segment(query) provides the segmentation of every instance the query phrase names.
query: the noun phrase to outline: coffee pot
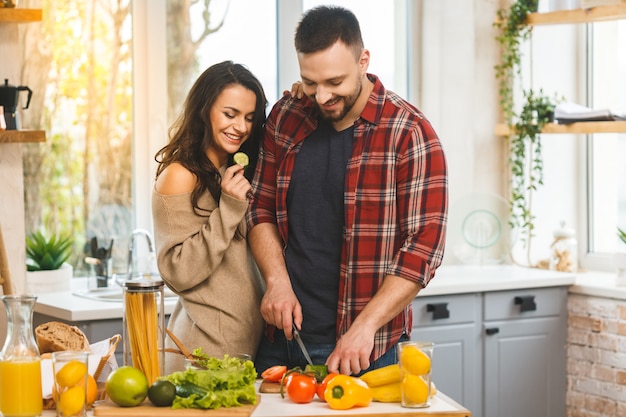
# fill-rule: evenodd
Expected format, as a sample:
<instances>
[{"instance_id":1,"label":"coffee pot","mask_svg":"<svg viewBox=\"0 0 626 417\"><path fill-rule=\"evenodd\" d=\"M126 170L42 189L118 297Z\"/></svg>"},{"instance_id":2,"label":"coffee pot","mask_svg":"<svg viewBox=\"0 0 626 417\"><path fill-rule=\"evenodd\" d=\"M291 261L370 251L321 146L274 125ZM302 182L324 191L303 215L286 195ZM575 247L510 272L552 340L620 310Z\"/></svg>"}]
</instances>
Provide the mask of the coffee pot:
<instances>
[{"instance_id":1,"label":"coffee pot","mask_svg":"<svg viewBox=\"0 0 626 417\"><path fill-rule=\"evenodd\" d=\"M8 79L4 79L4 85L0 85L0 104L4 109L4 113L6 124L6 130L17 130L18 128L17 112L19 97L19 93L22 91L27 91L28 93L26 105L22 108L27 110L32 96L32 90L26 86L15 86L9 85Z\"/></svg>"}]
</instances>

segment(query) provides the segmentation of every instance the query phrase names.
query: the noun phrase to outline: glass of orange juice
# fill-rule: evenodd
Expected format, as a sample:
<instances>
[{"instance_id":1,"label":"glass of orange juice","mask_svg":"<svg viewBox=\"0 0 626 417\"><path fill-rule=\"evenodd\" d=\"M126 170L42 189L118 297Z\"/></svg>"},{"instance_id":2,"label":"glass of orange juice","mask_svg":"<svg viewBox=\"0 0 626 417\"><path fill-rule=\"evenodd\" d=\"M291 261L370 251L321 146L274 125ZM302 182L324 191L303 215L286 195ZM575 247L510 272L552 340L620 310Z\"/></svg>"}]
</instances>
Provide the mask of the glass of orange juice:
<instances>
[{"instance_id":1,"label":"glass of orange juice","mask_svg":"<svg viewBox=\"0 0 626 417\"><path fill-rule=\"evenodd\" d=\"M432 366L431 364L434 344L431 342L407 341L398 344L398 360L401 372L401 406L411 408L421 408L430 406L431 392L431 376Z\"/></svg>"},{"instance_id":2,"label":"glass of orange juice","mask_svg":"<svg viewBox=\"0 0 626 417\"><path fill-rule=\"evenodd\" d=\"M54 379L54 387L53 392L56 405L56 413L57 417L85 417L87 408L88 360L89 352L81 351L61 351L52 353L52 360Z\"/></svg>"}]
</instances>

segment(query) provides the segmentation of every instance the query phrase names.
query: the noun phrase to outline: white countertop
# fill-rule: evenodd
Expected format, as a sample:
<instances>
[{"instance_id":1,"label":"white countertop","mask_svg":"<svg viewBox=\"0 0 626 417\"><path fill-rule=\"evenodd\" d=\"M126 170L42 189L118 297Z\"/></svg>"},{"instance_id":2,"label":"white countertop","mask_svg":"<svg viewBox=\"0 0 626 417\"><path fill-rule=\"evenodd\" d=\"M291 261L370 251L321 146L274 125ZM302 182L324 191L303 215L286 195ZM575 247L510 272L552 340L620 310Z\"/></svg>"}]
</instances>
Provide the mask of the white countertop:
<instances>
[{"instance_id":1,"label":"white countertop","mask_svg":"<svg viewBox=\"0 0 626 417\"><path fill-rule=\"evenodd\" d=\"M618 287L615 283L616 273L582 272L576 274L507 265L497 266L443 266L437 271L436 275L425 289L420 292L419 296L429 296L535 288L559 286L570 286L570 293L626 300L626 287ZM99 301L78 296L70 292L60 292L39 295L34 312L74 322L122 318L123 310L122 301ZM165 306L165 314L171 314L176 302L176 298L166 297ZM73 279L73 291L85 288L86 279Z\"/></svg>"},{"instance_id":2,"label":"white countertop","mask_svg":"<svg viewBox=\"0 0 626 417\"><path fill-rule=\"evenodd\" d=\"M503 265L497 266L444 266L438 270L435 277L425 289L420 292L419 296L428 296L493 291L556 286L568 286L576 283L576 276L572 274L531 268ZM39 295L35 307L35 312L60 319L74 322L100 320L121 318L123 311L122 301L99 301L75 295L70 292L58 292ZM86 285L86 279L74 278L72 285L73 291L84 289ZM175 298L166 297L165 306L165 314L170 314L176 302Z\"/></svg>"},{"instance_id":3,"label":"white countertop","mask_svg":"<svg viewBox=\"0 0 626 417\"><path fill-rule=\"evenodd\" d=\"M428 296L510 290L529 288L560 286L568 286L576 283L576 274L532 268L521 267L509 265L501 265L489 266L444 266L438 269L435 275L426 288L419 292L419 296Z\"/></svg>"},{"instance_id":4,"label":"white countertop","mask_svg":"<svg viewBox=\"0 0 626 417\"><path fill-rule=\"evenodd\" d=\"M368 407L357 407L346 410L333 410L325 403L316 398L308 404L296 404L285 398L281 398L280 394L260 394L260 401L250 417L267 417L328 416L339 417L362 416L404 416L409 417L466 416L471 414L468 410L441 392L439 392L432 398L430 407L424 408L404 408L398 403L388 403L372 402ZM121 408L112 410L109 401L107 409L96 412L92 410L88 411L87 416L100 415L113 415L117 417L132 416L179 416L192 415L223 416L227 415L238 416L248 415L243 410L239 411L235 408L212 410L174 410L167 408L161 408L157 409L150 405L143 405L139 407ZM53 410L45 410L41 416L52 416L56 415ZM256 381L257 392L260 381Z\"/></svg>"},{"instance_id":5,"label":"white countertop","mask_svg":"<svg viewBox=\"0 0 626 417\"><path fill-rule=\"evenodd\" d=\"M35 305L34 312L46 315L60 319L74 322L100 320L123 318L123 301L100 301L75 295L71 292L53 292L45 294L39 294ZM72 291L78 291L86 288L87 280L83 278L74 278L72 281ZM176 303L176 298L166 297L164 305L166 315L171 314Z\"/></svg>"},{"instance_id":6,"label":"white countertop","mask_svg":"<svg viewBox=\"0 0 626 417\"><path fill-rule=\"evenodd\" d=\"M570 287L569 292L573 294L576 294L623 300L626 300L626 287L616 285L617 273L593 272L578 273L575 284Z\"/></svg>"}]
</instances>

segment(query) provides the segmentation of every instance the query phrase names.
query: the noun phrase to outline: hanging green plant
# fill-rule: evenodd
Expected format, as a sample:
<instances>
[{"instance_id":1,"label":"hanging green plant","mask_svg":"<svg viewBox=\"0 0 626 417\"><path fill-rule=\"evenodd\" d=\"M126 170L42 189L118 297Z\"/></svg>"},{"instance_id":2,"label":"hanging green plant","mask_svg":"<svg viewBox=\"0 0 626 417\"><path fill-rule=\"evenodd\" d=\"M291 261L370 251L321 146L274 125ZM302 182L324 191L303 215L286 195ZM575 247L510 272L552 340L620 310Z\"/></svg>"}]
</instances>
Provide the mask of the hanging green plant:
<instances>
[{"instance_id":1,"label":"hanging green plant","mask_svg":"<svg viewBox=\"0 0 626 417\"><path fill-rule=\"evenodd\" d=\"M532 194L543 182L543 163L541 141L541 131L545 125L553 120L556 99L552 99L544 95L542 89L537 92L530 90L524 92L524 105L513 126L513 133L510 138L511 194L510 204L511 214L511 226L519 228L522 233L522 238L527 241L533 236L534 222L534 216L532 212Z\"/></svg>"},{"instance_id":2,"label":"hanging green plant","mask_svg":"<svg viewBox=\"0 0 626 417\"><path fill-rule=\"evenodd\" d=\"M554 109L559 99L547 97L542 90L535 90L522 91L524 101L519 114L515 113L514 94L515 77L521 78L521 45L531 37L532 27L527 24L528 13L537 12L538 0L517 0L509 8L499 9L494 26L499 29L496 39L501 48L501 62L494 67L499 86L500 103L505 122L511 129L508 137L511 191L509 201L511 227L518 228L521 239L527 247L528 261L530 265L530 242L533 235L535 217L532 213L532 194L543 182L543 164L540 134L545 125L553 120Z\"/></svg>"},{"instance_id":3,"label":"hanging green plant","mask_svg":"<svg viewBox=\"0 0 626 417\"><path fill-rule=\"evenodd\" d=\"M515 75L520 75L520 68L521 56L520 47L523 41L527 40L530 36L533 27L527 25L527 16L529 13L536 12L538 7L538 0L519 0L514 3L507 9L499 9L497 13L497 19L494 26L501 31L495 37L501 48L501 62L495 66L496 76L499 82L499 89L500 103L506 123L510 125L513 119L514 114L513 107L513 88Z\"/></svg>"}]
</instances>

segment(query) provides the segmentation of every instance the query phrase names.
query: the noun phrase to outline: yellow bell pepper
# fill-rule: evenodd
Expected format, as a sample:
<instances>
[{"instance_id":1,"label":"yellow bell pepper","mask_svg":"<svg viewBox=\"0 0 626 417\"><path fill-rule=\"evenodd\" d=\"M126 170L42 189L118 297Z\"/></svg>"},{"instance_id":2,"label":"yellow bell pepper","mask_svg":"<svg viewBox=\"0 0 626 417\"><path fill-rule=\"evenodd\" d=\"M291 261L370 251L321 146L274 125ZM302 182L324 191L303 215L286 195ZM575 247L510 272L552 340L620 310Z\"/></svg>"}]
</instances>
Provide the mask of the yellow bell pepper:
<instances>
[{"instance_id":1,"label":"yellow bell pepper","mask_svg":"<svg viewBox=\"0 0 626 417\"><path fill-rule=\"evenodd\" d=\"M331 409L344 410L359 406L368 406L372 400L372 391L365 382L359 378L340 374L331 379L328 383L324 395L325 399Z\"/></svg>"}]
</instances>

